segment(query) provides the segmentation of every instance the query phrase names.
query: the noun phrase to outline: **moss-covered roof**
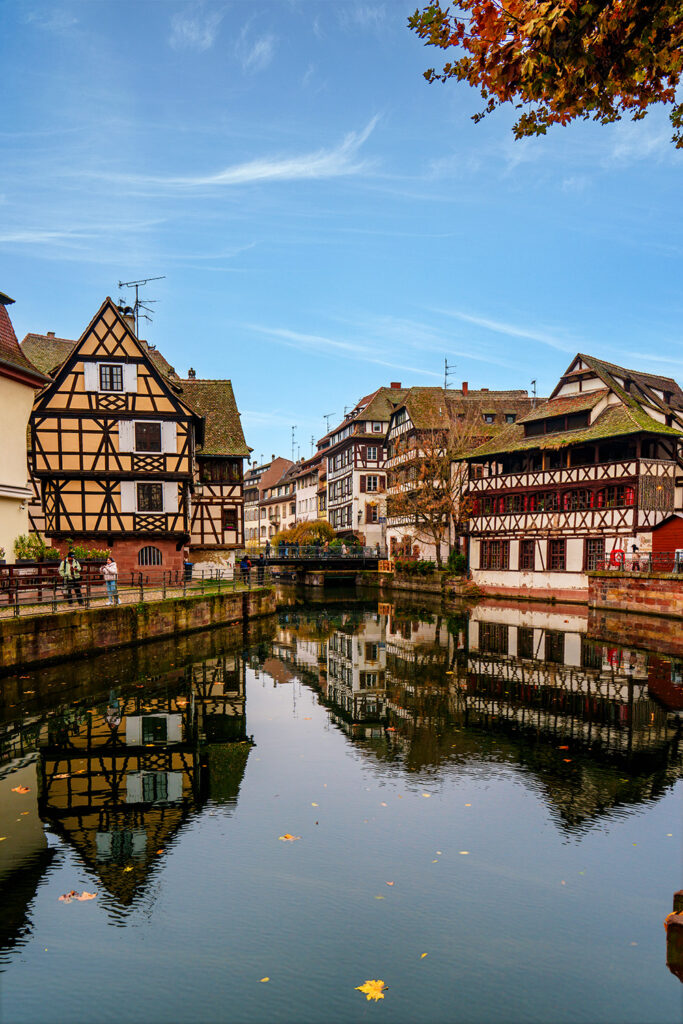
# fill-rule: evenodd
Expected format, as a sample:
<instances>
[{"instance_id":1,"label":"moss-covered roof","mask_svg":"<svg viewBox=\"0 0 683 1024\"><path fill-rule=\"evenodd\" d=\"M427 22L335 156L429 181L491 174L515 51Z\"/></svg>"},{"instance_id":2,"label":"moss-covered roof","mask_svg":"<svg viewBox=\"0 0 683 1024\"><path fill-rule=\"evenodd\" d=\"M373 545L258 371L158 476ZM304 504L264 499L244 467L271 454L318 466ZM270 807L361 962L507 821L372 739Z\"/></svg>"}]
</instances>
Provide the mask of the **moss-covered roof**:
<instances>
[{"instance_id":1,"label":"moss-covered roof","mask_svg":"<svg viewBox=\"0 0 683 1024\"><path fill-rule=\"evenodd\" d=\"M63 363L72 350L76 343L74 340L59 338L49 335L43 335L28 333L21 343L21 349L26 357L45 374L50 375Z\"/></svg>"},{"instance_id":2,"label":"moss-covered roof","mask_svg":"<svg viewBox=\"0 0 683 1024\"><path fill-rule=\"evenodd\" d=\"M616 379L631 380L642 389L643 393L661 402L652 392L656 391L668 392L671 396L674 408L683 409L683 392L675 379L668 377L648 373L619 366L586 354L579 354L579 358L591 369L610 387L622 390Z\"/></svg>"},{"instance_id":3,"label":"moss-covered roof","mask_svg":"<svg viewBox=\"0 0 683 1024\"><path fill-rule=\"evenodd\" d=\"M642 433L657 434L672 437L683 437L683 432L666 426L656 421L640 410L635 410L623 405L610 407L600 414L594 423L584 429L564 431L537 436L524 437L524 423L516 423L473 451L467 458L475 459L517 451L536 449L558 449L572 445L594 442L616 437ZM556 399L547 404L554 406Z\"/></svg>"},{"instance_id":4,"label":"moss-covered roof","mask_svg":"<svg viewBox=\"0 0 683 1024\"><path fill-rule=\"evenodd\" d=\"M448 421L463 414L475 414L500 416L511 415L521 417L530 410L531 400L526 392L522 390L492 391L487 389L464 392L457 390L448 390L437 387L413 387L407 391L404 398L398 402L394 402L393 413L405 405L412 425L418 430L433 430L447 425Z\"/></svg>"},{"instance_id":5,"label":"moss-covered roof","mask_svg":"<svg viewBox=\"0 0 683 1024\"><path fill-rule=\"evenodd\" d=\"M199 456L248 456L252 450L246 444L239 414L230 380L204 380L194 379L182 380L178 379L177 383L182 390L181 397L197 414L205 419L204 444L196 449Z\"/></svg>"},{"instance_id":6,"label":"moss-covered roof","mask_svg":"<svg viewBox=\"0 0 683 1024\"><path fill-rule=\"evenodd\" d=\"M589 410L595 407L608 393L608 388L602 388L596 391L572 395L562 396L543 402L523 417L521 421L526 423L549 418L554 416Z\"/></svg>"}]
</instances>

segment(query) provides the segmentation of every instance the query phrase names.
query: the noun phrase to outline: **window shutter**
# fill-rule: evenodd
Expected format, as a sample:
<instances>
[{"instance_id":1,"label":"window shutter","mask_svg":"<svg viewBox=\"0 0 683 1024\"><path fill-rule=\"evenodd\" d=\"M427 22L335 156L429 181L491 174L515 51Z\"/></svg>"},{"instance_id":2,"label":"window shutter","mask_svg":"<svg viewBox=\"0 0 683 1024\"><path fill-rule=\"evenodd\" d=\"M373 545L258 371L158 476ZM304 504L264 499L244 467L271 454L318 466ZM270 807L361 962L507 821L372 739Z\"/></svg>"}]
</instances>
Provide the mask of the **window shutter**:
<instances>
[{"instance_id":1,"label":"window shutter","mask_svg":"<svg viewBox=\"0 0 683 1024\"><path fill-rule=\"evenodd\" d=\"M83 361L84 381L84 387L85 391L99 391L98 363L94 362L89 362Z\"/></svg>"},{"instance_id":2,"label":"window shutter","mask_svg":"<svg viewBox=\"0 0 683 1024\"><path fill-rule=\"evenodd\" d=\"M169 513L178 513L178 484L174 481L163 483L164 497L164 512Z\"/></svg>"},{"instance_id":3,"label":"window shutter","mask_svg":"<svg viewBox=\"0 0 683 1024\"><path fill-rule=\"evenodd\" d=\"M119 435L119 452L134 452L134 422L130 420L121 420L118 425Z\"/></svg>"},{"instance_id":4,"label":"window shutter","mask_svg":"<svg viewBox=\"0 0 683 1024\"><path fill-rule=\"evenodd\" d=\"M381 492L385 491L385 481L384 477L379 477L378 480L378 486L377 490Z\"/></svg>"},{"instance_id":5,"label":"window shutter","mask_svg":"<svg viewBox=\"0 0 683 1024\"><path fill-rule=\"evenodd\" d=\"M137 392L137 368L136 364L130 363L123 363L123 388L124 392Z\"/></svg>"},{"instance_id":6,"label":"window shutter","mask_svg":"<svg viewBox=\"0 0 683 1024\"><path fill-rule=\"evenodd\" d=\"M131 513L136 511L135 490L135 481L121 481L120 487L121 497L121 513Z\"/></svg>"},{"instance_id":7,"label":"window shutter","mask_svg":"<svg viewBox=\"0 0 683 1024\"><path fill-rule=\"evenodd\" d=\"M168 454L177 454L177 445L176 422L161 422L162 448L162 452Z\"/></svg>"},{"instance_id":8,"label":"window shutter","mask_svg":"<svg viewBox=\"0 0 683 1024\"><path fill-rule=\"evenodd\" d=\"M360 489L361 493L365 492L366 490L366 477L362 475L360 477Z\"/></svg>"}]
</instances>

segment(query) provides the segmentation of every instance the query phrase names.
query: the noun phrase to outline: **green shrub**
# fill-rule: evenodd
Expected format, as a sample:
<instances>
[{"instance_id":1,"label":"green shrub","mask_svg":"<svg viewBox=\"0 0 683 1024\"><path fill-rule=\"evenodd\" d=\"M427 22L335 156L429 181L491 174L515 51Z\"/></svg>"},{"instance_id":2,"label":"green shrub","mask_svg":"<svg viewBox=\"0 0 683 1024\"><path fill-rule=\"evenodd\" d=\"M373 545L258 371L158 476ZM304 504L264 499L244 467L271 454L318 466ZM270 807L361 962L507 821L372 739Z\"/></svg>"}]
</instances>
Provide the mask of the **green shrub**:
<instances>
[{"instance_id":1,"label":"green shrub","mask_svg":"<svg viewBox=\"0 0 683 1024\"><path fill-rule=\"evenodd\" d=\"M455 574L464 575L467 568L467 559L465 555L454 549L449 554L447 562L448 569Z\"/></svg>"},{"instance_id":2,"label":"green shrub","mask_svg":"<svg viewBox=\"0 0 683 1024\"><path fill-rule=\"evenodd\" d=\"M31 534L27 535L21 535L17 537L14 543L14 554L17 559L44 560L54 560L59 559L59 552L55 549L47 545L40 535L36 534Z\"/></svg>"}]
</instances>

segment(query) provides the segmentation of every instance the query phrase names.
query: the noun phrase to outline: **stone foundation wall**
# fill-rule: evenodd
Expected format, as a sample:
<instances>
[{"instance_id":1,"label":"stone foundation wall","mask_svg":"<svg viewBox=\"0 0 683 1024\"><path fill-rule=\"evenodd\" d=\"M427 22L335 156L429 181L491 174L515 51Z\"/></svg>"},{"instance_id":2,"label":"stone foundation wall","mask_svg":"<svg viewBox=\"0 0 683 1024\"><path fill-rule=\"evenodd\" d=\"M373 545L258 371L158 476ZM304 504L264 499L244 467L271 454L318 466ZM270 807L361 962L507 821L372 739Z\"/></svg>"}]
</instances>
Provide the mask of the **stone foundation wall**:
<instances>
[{"instance_id":1,"label":"stone foundation wall","mask_svg":"<svg viewBox=\"0 0 683 1024\"><path fill-rule=\"evenodd\" d=\"M610 572L589 574L589 584L588 601L589 607L645 615L671 617L679 620L683 619L683 578L664 576L633 576Z\"/></svg>"},{"instance_id":2,"label":"stone foundation wall","mask_svg":"<svg viewBox=\"0 0 683 1024\"><path fill-rule=\"evenodd\" d=\"M30 665L81 656L173 635L186 633L271 614L276 611L275 591L263 589L235 593L160 600L137 605L123 605L0 620L0 673L7 673Z\"/></svg>"}]
</instances>

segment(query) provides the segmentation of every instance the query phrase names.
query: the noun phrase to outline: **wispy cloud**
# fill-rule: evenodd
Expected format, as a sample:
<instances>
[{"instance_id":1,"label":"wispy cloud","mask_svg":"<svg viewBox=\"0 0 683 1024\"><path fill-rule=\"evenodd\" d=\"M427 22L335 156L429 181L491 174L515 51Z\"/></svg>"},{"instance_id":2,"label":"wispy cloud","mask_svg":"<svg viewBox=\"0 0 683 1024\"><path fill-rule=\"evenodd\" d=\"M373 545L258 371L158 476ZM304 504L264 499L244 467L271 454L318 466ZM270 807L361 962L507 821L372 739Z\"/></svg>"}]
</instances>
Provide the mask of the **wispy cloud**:
<instances>
[{"instance_id":1,"label":"wispy cloud","mask_svg":"<svg viewBox=\"0 0 683 1024\"><path fill-rule=\"evenodd\" d=\"M261 334L289 347L308 352L326 352L331 355L341 355L350 356L359 362L389 367L395 370L403 370L421 375L439 379L441 375L433 371L418 367L397 362L386 353L387 358L381 358L376 355L370 355L367 345L361 345L343 340L334 339L320 335L311 335L284 328L274 328L253 324L246 324L246 328Z\"/></svg>"},{"instance_id":2,"label":"wispy cloud","mask_svg":"<svg viewBox=\"0 0 683 1024\"><path fill-rule=\"evenodd\" d=\"M270 63L274 55L276 39L274 35L269 33L253 38L249 23L243 29L238 38L235 48L237 56L245 72L253 74L263 71Z\"/></svg>"},{"instance_id":3,"label":"wispy cloud","mask_svg":"<svg viewBox=\"0 0 683 1024\"><path fill-rule=\"evenodd\" d=\"M343 27L376 32L383 30L386 20L386 5L358 4L348 6L341 6L339 12L339 20Z\"/></svg>"},{"instance_id":4,"label":"wispy cloud","mask_svg":"<svg viewBox=\"0 0 683 1024\"><path fill-rule=\"evenodd\" d=\"M171 21L171 33L169 39L169 43L172 48L178 50L189 50L197 52L204 52L213 46L221 23L225 14L225 9L214 9L206 12L201 4L173 14Z\"/></svg>"},{"instance_id":5,"label":"wispy cloud","mask_svg":"<svg viewBox=\"0 0 683 1024\"><path fill-rule=\"evenodd\" d=\"M58 34L62 34L73 29L78 23L78 19L66 9L55 6L47 11L30 11L26 16L26 21L46 31Z\"/></svg>"},{"instance_id":6,"label":"wispy cloud","mask_svg":"<svg viewBox=\"0 0 683 1024\"><path fill-rule=\"evenodd\" d=\"M539 342L559 351L566 352L575 352L577 347L576 343L560 339L553 335L541 330L495 320L485 317L468 314L457 310L437 309L436 312L485 329L500 334Z\"/></svg>"},{"instance_id":7,"label":"wispy cloud","mask_svg":"<svg viewBox=\"0 0 683 1024\"><path fill-rule=\"evenodd\" d=\"M375 116L362 131L348 133L339 145L331 149L322 149L299 156L287 157L270 157L231 166L214 173L189 176L163 176L124 174L117 174L106 172L83 172L87 176L138 187L151 186L177 191L188 191L199 188L230 187L273 181L286 181L331 178L358 174L368 166L367 162L358 159L359 150L369 137L379 119Z\"/></svg>"}]
</instances>

